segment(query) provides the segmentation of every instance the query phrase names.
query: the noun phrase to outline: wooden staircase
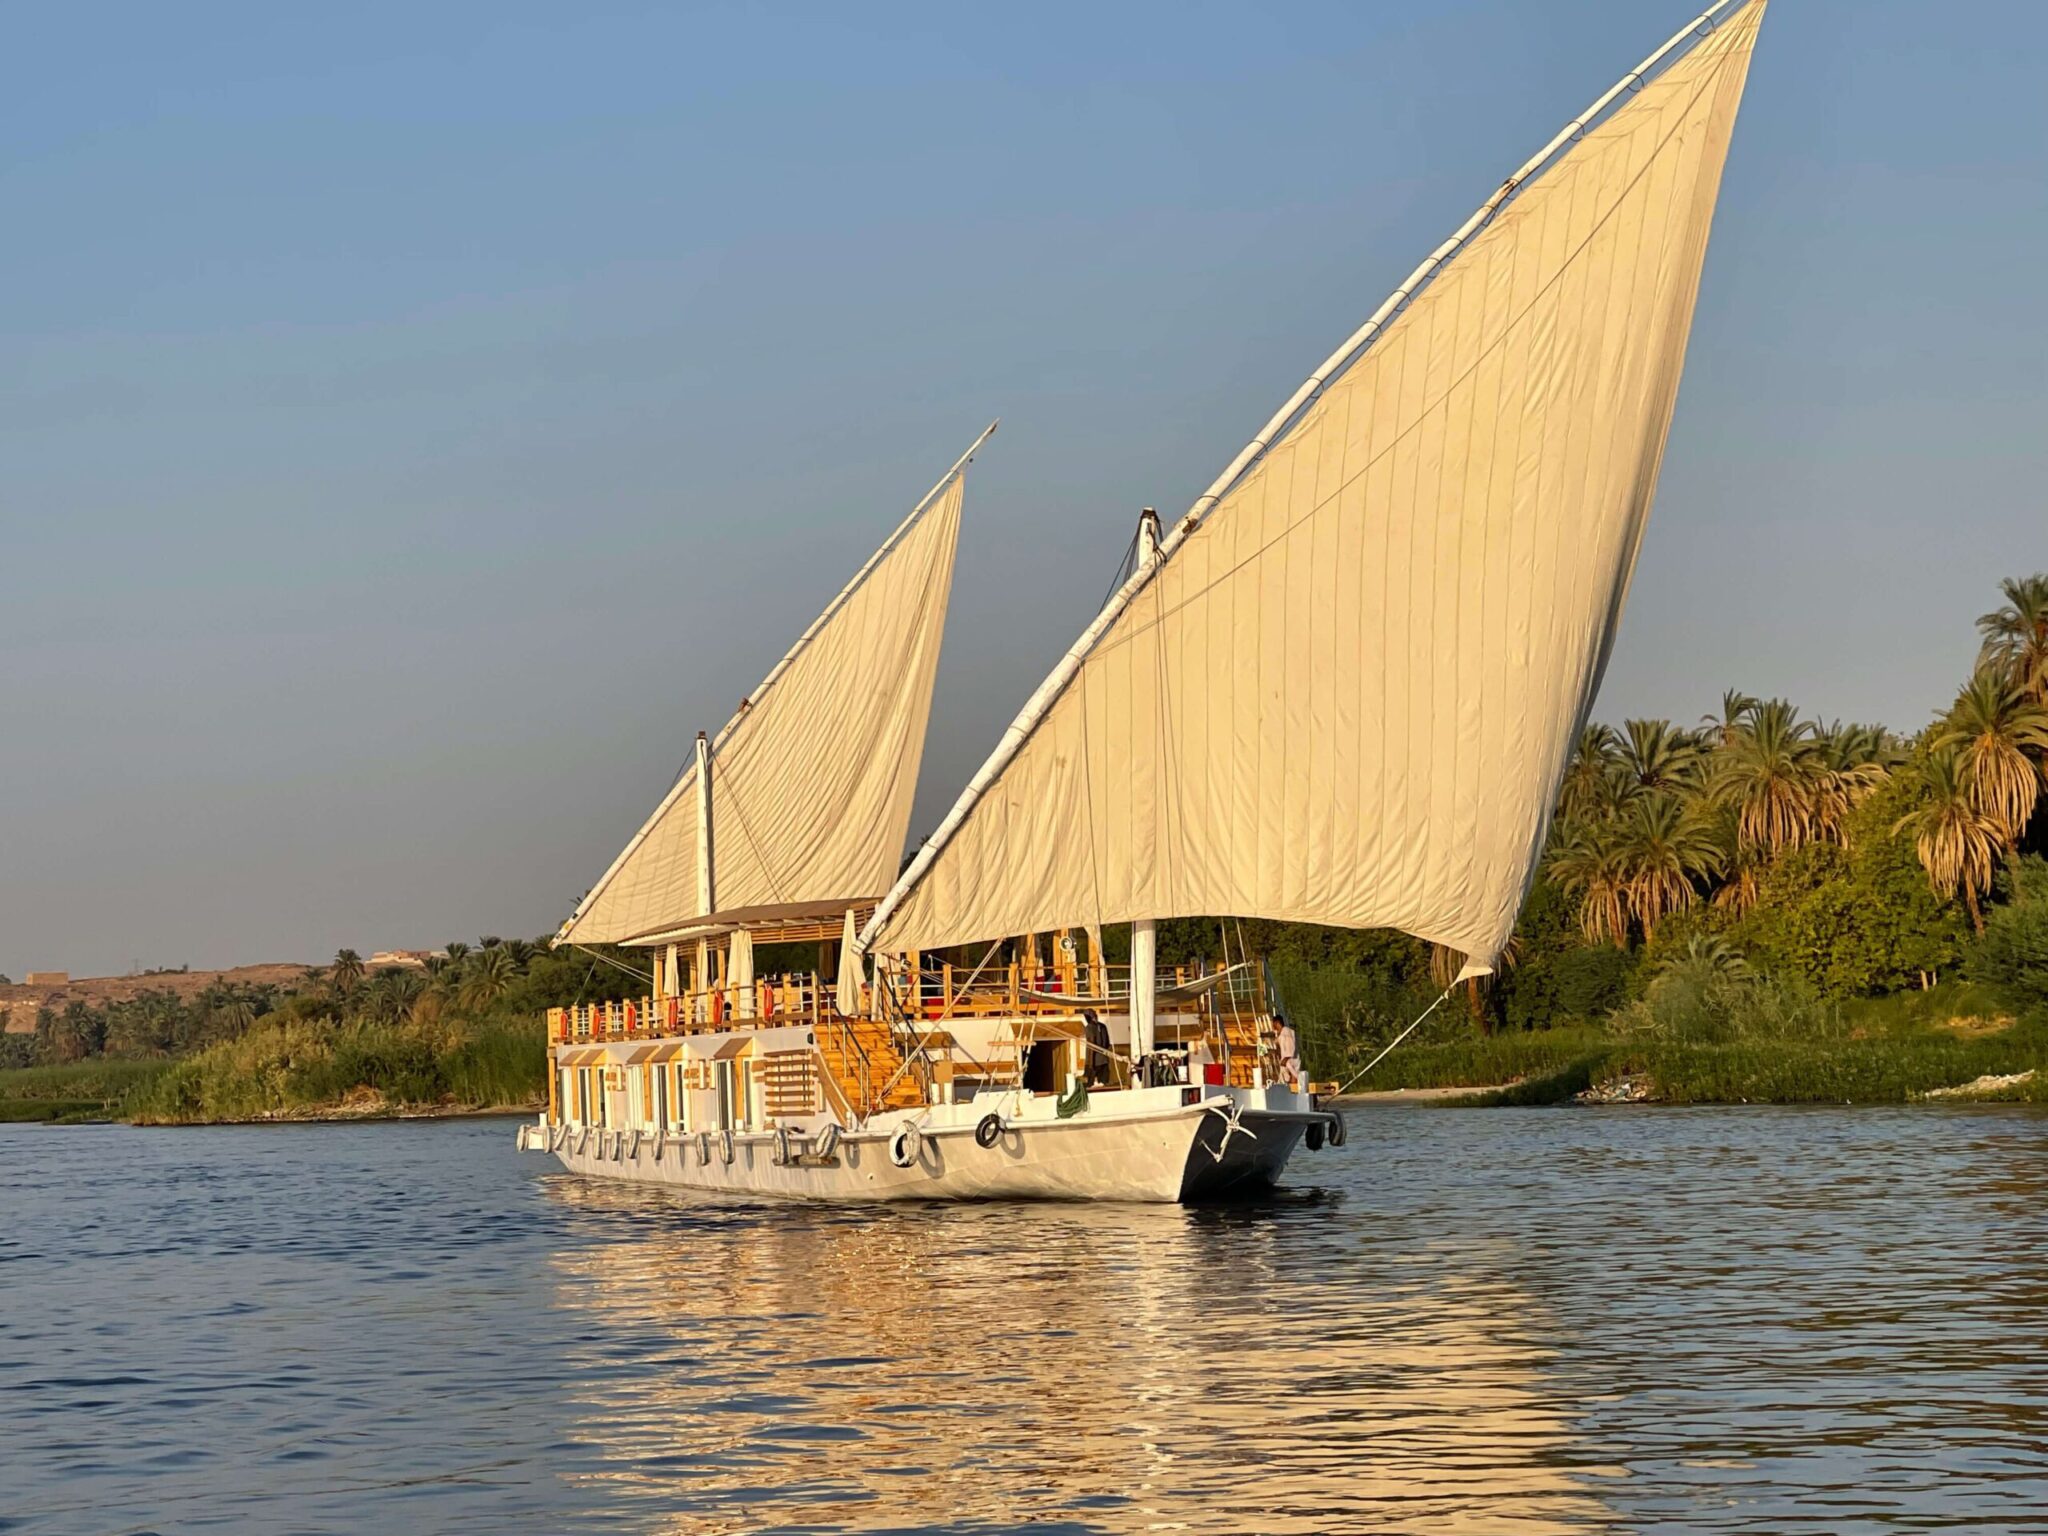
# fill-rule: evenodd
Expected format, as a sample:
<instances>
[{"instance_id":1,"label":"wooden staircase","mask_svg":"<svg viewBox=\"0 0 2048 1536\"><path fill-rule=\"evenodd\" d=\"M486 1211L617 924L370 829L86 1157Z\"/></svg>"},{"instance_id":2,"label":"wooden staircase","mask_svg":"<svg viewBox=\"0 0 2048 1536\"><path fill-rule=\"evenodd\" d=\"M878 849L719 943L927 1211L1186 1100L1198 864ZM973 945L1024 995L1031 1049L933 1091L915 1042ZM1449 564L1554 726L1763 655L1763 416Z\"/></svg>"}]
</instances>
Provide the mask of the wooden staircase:
<instances>
[{"instance_id":1,"label":"wooden staircase","mask_svg":"<svg viewBox=\"0 0 2048 1536\"><path fill-rule=\"evenodd\" d=\"M814 1031L837 1109L858 1116L885 1110L918 1107L925 1102L924 1085L914 1069L904 1067L904 1057L889 1027L878 1020L863 1018L822 1020Z\"/></svg>"}]
</instances>

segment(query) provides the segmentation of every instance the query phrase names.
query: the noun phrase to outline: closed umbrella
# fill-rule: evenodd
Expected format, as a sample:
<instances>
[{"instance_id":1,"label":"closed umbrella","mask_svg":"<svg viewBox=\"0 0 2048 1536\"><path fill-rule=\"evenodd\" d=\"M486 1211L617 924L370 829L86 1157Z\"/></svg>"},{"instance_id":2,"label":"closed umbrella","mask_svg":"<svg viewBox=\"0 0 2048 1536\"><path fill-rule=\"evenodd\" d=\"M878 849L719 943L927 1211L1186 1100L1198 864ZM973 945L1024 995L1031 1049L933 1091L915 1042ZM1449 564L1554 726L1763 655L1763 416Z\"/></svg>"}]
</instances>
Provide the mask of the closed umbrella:
<instances>
[{"instance_id":1,"label":"closed umbrella","mask_svg":"<svg viewBox=\"0 0 2048 1536\"><path fill-rule=\"evenodd\" d=\"M738 1017L750 1019L757 1016L754 982L754 967L753 946L750 931L739 929L731 933L728 969Z\"/></svg>"}]
</instances>

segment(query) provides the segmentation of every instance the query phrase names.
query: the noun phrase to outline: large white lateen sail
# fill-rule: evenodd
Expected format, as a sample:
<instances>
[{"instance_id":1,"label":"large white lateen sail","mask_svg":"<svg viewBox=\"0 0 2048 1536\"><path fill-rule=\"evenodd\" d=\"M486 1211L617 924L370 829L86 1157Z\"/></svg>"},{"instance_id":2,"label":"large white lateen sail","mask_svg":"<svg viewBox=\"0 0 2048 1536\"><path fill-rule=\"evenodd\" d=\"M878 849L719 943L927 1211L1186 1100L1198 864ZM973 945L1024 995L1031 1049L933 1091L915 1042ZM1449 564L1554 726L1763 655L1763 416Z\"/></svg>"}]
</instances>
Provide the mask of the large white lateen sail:
<instances>
[{"instance_id":1,"label":"large white lateen sail","mask_svg":"<svg viewBox=\"0 0 2048 1536\"><path fill-rule=\"evenodd\" d=\"M892 882L900 863L925 736L952 575L968 463L992 425L888 539L712 741L701 742L696 759L558 933L556 942L650 942L719 914L778 906L870 903Z\"/></svg>"},{"instance_id":2,"label":"large white lateen sail","mask_svg":"<svg viewBox=\"0 0 2048 1536\"><path fill-rule=\"evenodd\" d=\"M866 928L868 947L926 948L1087 923L1230 913L1408 931L1490 965L1508 938L1543 844L1555 791L1603 670L1657 482L1724 159L1764 3L1727 0L1624 81L1512 178L1309 384L1141 566L1031 702Z\"/></svg>"}]
</instances>

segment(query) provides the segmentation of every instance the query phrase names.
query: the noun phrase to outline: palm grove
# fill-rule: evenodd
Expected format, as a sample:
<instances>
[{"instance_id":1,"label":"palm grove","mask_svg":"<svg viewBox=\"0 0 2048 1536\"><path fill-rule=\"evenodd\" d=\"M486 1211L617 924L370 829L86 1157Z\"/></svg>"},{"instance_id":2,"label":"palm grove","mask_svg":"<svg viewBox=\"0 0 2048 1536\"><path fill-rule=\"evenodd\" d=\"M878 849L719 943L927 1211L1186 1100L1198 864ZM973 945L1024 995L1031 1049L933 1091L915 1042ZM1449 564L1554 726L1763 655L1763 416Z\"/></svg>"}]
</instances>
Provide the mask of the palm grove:
<instances>
[{"instance_id":1,"label":"palm grove","mask_svg":"<svg viewBox=\"0 0 2048 1536\"><path fill-rule=\"evenodd\" d=\"M1569 899L1581 938L1668 959L1679 945L1696 957L1710 939L1737 945L1800 973L1824 994L1871 994L1931 983L1943 968L1964 961L1997 980L2024 984L2018 930L2037 925L2024 858L2040 844L2035 815L2048 780L2048 575L2004 582L2005 603L1977 621L1982 643L1975 670L1946 711L1910 740L1875 727L1803 720L1789 702L1733 693L1695 730L1643 719L1585 729L1563 785L1544 878ZM1987 917L1994 892L2010 898Z\"/></svg>"}]
</instances>

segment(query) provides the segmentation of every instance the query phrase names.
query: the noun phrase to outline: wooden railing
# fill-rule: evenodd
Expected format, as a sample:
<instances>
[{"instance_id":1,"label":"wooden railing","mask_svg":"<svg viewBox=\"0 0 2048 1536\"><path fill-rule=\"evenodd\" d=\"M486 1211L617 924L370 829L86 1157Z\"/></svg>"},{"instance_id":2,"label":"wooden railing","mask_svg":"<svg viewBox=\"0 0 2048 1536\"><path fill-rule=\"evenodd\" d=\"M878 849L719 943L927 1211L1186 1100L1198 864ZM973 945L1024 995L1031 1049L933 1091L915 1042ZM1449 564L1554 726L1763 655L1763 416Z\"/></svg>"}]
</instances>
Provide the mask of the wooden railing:
<instances>
[{"instance_id":1,"label":"wooden railing","mask_svg":"<svg viewBox=\"0 0 2048 1536\"><path fill-rule=\"evenodd\" d=\"M579 1043L647 1039L738 1028L795 1025L832 1028L839 1020L834 985L812 972L757 978L748 997L727 984L674 997L601 1002L546 1010L551 1043ZM1070 962L1034 965L1013 961L979 969L946 963L918 967L913 995L905 998L908 1024L997 1016L1071 1015L1089 1005L1120 1013L1128 1004L1129 966ZM1197 1010L1220 1022L1253 1019L1269 1011L1260 968L1248 967L1228 975L1196 1003ZM1160 969L1157 984L1163 989L1193 982L1206 972L1192 965ZM872 1015L873 997L863 988L863 1015Z\"/></svg>"}]
</instances>

